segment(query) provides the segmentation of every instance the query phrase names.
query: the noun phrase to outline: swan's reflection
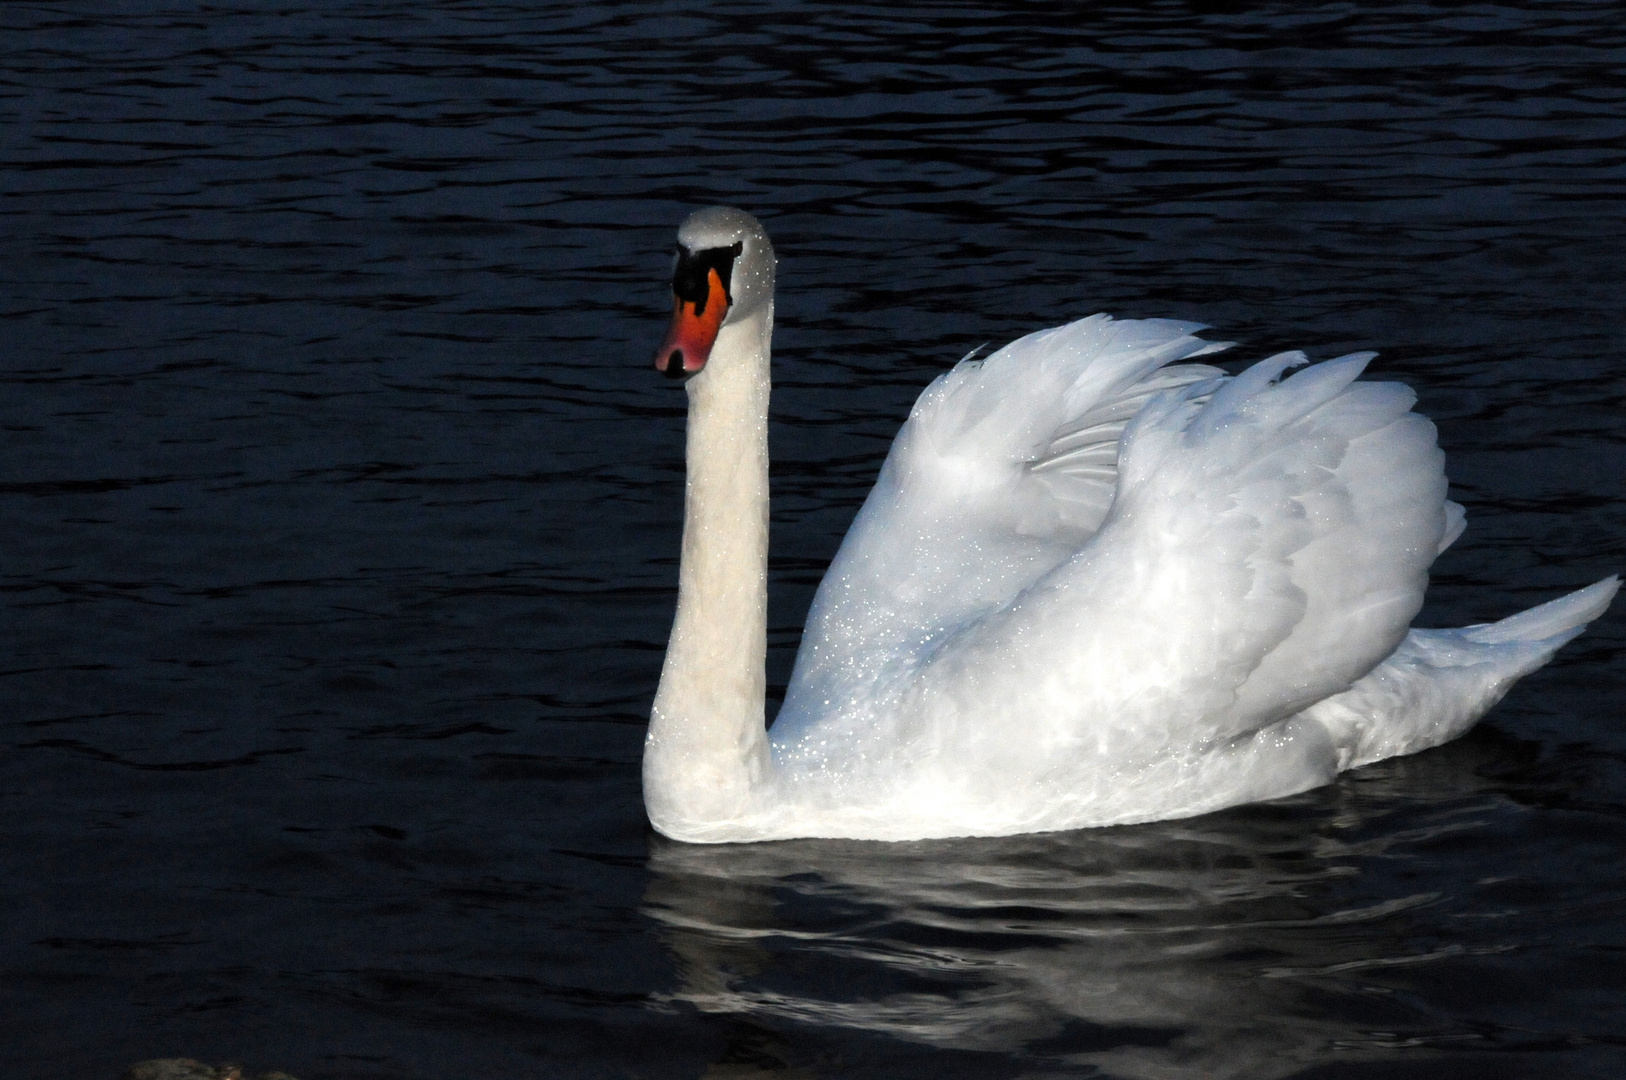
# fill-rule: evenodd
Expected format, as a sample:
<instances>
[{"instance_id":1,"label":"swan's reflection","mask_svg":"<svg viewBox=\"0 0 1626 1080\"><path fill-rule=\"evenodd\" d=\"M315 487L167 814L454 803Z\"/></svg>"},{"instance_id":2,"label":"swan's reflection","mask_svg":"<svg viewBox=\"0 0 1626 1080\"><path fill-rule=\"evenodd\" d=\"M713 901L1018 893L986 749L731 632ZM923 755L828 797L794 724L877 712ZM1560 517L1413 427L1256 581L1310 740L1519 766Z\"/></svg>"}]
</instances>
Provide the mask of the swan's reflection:
<instances>
[{"instance_id":1,"label":"swan's reflection","mask_svg":"<svg viewBox=\"0 0 1626 1080\"><path fill-rule=\"evenodd\" d=\"M1056 1063L1091 1064L1123 1077L1279 1077L1321 1062L1385 1052L1381 1030L1395 1015L1390 990L1369 976L1394 964L1429 963L1433 923L1450 918L1452 899L1399 884L1362 882L1365 865L1442 831L1473 828L1489 803L1475 766L1519 751L1505 740L1486 737L1367 771L1347 782L1291 800L1182 822L1014 838L890 844L818 840L705 848L653 839L645 911L658 920L679 967L682 988L673 997L703 1011L765 1022L862 1031L937 1047L1006 1052Z\"/></svg>"}]
</instances>

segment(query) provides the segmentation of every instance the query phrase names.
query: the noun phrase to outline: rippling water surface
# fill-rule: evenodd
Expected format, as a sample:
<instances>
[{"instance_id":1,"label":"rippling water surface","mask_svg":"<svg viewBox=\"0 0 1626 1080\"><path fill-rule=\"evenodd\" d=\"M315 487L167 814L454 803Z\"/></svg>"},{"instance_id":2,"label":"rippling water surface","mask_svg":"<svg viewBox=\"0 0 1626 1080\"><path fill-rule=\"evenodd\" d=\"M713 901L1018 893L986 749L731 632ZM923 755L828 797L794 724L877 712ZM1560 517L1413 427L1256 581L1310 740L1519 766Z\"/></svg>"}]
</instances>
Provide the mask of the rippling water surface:
<instances>
[{"instance_id":1,"label":"rippling water surface","mask_svg":"<svg viewBox=\"0 0 1626 1080\"><path fill-rule=\"evenodd\" d=\"M1626 568L1620 315L1626 246L1626 26L1617 3L1212 4L863 6L854 4L124 3L88 0L0 7L0 1045L10 1078L110 1077L140 1058L184 1054L321 1078L628 1077L1612 1077L1626 1074L1626 728L1621 615L1604 620L1453 747L1363 770L1320 792L1191 821L1029 838L892 845L814 842L697 850L652 837L640 809L637 756L673 602L681 494L682 394L648 367L664 311L673 226L695 204L736 202L766 221L782 255L776 369L771 683L784 683L810 593L916 392L966 350L1098 310L1202 320L1250 355L1382 348L1375 370L1411 382L1439 429L1470 531L1439 563L1424 623L1478 622Z\"/></svg>"}]
</instances>

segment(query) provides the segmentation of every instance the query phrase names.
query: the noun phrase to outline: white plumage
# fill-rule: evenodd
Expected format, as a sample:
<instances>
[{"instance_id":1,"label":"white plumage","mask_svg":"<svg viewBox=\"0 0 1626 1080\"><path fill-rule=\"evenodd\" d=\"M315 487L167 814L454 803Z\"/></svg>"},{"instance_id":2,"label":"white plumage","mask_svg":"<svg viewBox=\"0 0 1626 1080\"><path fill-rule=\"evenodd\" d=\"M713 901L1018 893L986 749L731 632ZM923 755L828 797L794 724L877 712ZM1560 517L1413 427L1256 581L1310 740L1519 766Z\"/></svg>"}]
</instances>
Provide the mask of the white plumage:
<instances>
[{"instance_id":1,"label":"white plumage","mask_svg":"<svg viewBox=\"0 0 1626 1080\"><path fill-rule=\"evenodd\" d=\"M1460 630L1410 631L1434 557L1462 531L1463 510L1449 500L1433 424L1410 410L1416 397L1402 384L1358 381L1370 352L1307 366L1298 352L1265 359L1234 377L1190 360L1226 347L1197 338L1195 324L1093 317L1024 337L983 360L965 360L922 393L816 596L785 703L763 747L761 699L723 702L691 690L709 630L739 647L724 604L693 595L699 580L686 576L646 756L646 801L657 829L680 839L711 841L822 835L887 839L1020 833L1183 816L1317 787L1345 769L1452 739L1609 605L1616 578L1499 623ZM737 211L700 211L679 235L688 251L746 241L737 273L766 274L767 297L737 298L706 368L691 380L690 495L684 562L702 563L706 543L744 550L727 532L752 530L766 503L763 484L714 481L696 455L739 456L739 416L713 421L730 387L760 384L764 427L773 258L759 224ZM759 569L709 590L736 595L735 617L757 611Z\"/></svg>"}]
</instances>

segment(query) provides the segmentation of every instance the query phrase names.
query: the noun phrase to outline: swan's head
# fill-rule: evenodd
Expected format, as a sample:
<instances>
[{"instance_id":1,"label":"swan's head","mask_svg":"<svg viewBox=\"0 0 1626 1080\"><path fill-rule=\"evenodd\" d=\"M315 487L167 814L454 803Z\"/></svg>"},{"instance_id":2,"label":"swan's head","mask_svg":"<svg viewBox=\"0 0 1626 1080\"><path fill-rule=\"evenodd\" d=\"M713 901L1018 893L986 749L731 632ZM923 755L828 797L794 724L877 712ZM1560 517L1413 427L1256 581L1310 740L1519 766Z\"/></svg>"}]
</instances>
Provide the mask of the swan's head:
<instances>
[{"instance_id":1,"label":"swan's head","mask_svg":"<svg viewBox=\"0 0 1626 1080\"><path fill-rule=\"evenodd\" d=\"M731 207L710 207L693 212L680 226L672 280L673 314L670 326L654 360L657 369L674 378L695 374L703 368L722 327L745 320L773 298L775 255L765 230L752 215Z\"/></svg>"}]
</instances>

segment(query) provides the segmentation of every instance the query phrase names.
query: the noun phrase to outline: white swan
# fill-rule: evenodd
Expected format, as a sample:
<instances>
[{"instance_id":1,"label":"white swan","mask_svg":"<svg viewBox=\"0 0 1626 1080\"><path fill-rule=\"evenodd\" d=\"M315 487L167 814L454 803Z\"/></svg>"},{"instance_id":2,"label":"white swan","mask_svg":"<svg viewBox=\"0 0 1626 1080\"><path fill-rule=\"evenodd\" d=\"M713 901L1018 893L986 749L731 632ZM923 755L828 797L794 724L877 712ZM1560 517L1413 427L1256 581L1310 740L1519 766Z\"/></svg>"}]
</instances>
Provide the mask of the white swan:
<instances>
[{"instance_id":1,"label":"white swan","mask_svg":"<svg viewBox=\"0 0 1626 1080\"><path fill-rule=\"evenodd\" d=\"M695 212L679 228L673 323L655 363L688 379L687 483L678 604L643 755L644 801L653 827L673 839L708 843L813 836L892 840L1044 831L1187 816L1325 785L1340 771L1451 740L1609 606L1616 577L1499 622L1453 630L1411 630L1433 558L1463 530L1463 509L1449 500L1434 429L1405 385L1354 381L1373 353L1338 357L1277 381L1303 354L1279 354L1230 377L1204 364L1168 365L1225 348L1196 338L1197 324L1091 318L1026 336L981 361L964 360L921 394L815 597L785 702L770 734L764 727L768 497L767 419L775 257L762 225L741 210L716 207Z\"/></svg>"}]
</instances>

